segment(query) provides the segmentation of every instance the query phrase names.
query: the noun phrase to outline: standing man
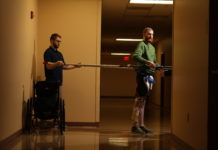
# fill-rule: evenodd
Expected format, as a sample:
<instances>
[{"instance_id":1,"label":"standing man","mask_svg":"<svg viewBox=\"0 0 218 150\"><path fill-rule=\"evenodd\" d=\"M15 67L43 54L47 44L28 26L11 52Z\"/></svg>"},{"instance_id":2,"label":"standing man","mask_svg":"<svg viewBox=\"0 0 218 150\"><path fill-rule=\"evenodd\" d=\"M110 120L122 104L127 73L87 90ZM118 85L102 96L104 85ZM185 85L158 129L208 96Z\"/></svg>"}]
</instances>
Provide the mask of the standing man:
<instances>
[{"instance_id":1,"label":"standing man","mask_svg":"<svg viewBox=\"0 0 218 150\"><path fill-rule=\"evenodd\" d=\"M44 53L44 67L46 79L46 81L54 81L59 83L59 85L62 85L63 77L63 69L73 69L79 66L67 65L65 63L64 58L62 54L58 49L60 45L61 41L61 37L59 34L55 33L51 35L50 40L50 46Z\"/></svg>"},{"instance_id":2,"label":"standing man","mask_svg":"<svg viewBox=\"0 0 218 150\"><path fill-rule=\"evenodd\" d=\"M137 83L136 92L136 96L133 109L132 117L133 125L131 129L132 133L139 133L141 134L152 133L152 131L145 127L144 122L144 111L146 102L148 98L149 92L152 88L152 86L154 82L153 76L152 76L155 72L155 67L160 65L156 62L156 58L155 49L153 45L152 46L154 32L152 28L148 27L146 27L143 31L143 41L140 42L136 48L136 49L132 57L136 61L138 66L140 66L140 67L136 69L136 79ZM160 72L163 73L163 71Z\"/></svg>"}]
</instances>

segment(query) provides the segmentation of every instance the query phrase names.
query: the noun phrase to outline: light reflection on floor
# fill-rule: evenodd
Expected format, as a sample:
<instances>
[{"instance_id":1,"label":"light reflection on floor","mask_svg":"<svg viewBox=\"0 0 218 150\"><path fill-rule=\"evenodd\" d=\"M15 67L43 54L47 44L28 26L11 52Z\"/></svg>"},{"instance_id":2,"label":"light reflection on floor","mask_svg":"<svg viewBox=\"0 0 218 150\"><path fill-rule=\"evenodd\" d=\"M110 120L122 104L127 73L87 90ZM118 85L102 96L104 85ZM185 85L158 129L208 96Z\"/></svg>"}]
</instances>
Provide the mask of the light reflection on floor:
<instances>
[{"instance_id":1,"label":"light reflection on floor","mask_svg":"<svg viewBox=\"0 0 218 150\"><path fill-rule=\"evenodd\" d=\"M23 134L10 145L6 145L4 149L21 150L87 150L183 150L171 140L170 129L170 113L161 111L158 106L149 105L149 108L145 115L146 121L147 126L154 131L154 134L146 135L133 134L130 132L131 124L130 116L131 114L133 99L103 99L101 102L101 122L100 127L73 127L67 126L65 131L63 135L60 135L59 130L53 129L38 130L29 135L27 134Z\"/></svg>"}]
</instances>

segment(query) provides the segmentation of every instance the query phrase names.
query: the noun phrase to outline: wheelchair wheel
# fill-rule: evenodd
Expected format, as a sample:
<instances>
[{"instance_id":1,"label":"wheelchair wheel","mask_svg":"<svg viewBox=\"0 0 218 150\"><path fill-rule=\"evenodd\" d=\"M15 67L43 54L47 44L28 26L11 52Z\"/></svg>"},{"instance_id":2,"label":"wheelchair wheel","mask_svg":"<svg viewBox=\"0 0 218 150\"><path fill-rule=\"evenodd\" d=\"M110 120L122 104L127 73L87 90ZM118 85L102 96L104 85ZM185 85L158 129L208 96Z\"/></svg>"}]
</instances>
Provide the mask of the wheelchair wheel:
<instances>
[{"instance_id":1,"label":"wheelchair wheel","mask_svg":"<svg viewBox=\"0 0 218 150\"><path fill-rule=\"evenodd\" d=\"M27 102L27 106L26 119L26 129L28 133L31 133L31 131L33 127L33 119L32 121L33 117L33 110L34 112L33 107L34 103L33 105L34 102L33 99L29 99Z\"/></svg>"}]
</instances>

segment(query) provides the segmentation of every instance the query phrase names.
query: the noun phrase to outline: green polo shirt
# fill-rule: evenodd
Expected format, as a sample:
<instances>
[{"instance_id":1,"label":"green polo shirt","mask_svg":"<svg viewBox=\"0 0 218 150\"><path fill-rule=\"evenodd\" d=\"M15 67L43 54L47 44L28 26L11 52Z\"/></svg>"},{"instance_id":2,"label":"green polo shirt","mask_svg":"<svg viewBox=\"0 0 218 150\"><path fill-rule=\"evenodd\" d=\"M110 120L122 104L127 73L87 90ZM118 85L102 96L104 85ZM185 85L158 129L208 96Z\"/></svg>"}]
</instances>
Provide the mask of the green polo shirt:
<instances>
[{"instance_id":1,"label":"green polo shirt","mask_svg":"<svg viewBox=\"0 0 218 150\"><path fill-rule=\"evenodd\" d=\"M132 56L133 60L135 60L137 63L137 65L142 66L143 70L147 73L150 74L154 74L155 72L155 68L149 68L147 64L146 63L147 61L151 61L155 63L158 67L159 65L156 61L156 56L155 49L153 45L149 43L145 43L144 41L141 41L137 46L135 50L135 51Z\"/></svg>"}]
</instances>

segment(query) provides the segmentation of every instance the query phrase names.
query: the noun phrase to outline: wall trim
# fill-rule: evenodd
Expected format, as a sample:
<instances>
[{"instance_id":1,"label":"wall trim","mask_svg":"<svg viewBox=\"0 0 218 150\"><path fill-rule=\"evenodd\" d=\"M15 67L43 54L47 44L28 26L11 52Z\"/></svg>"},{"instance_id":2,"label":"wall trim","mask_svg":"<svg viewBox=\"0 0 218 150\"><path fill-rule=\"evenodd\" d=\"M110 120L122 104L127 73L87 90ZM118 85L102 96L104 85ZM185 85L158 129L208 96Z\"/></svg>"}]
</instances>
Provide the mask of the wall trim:
<instances>
[{"instance_id":1,"label":"wall trim","mask_svg":"<svg viewBox=\"0 0 218 150\"><path fill-rule=\"evenodd\" d=\"M66 122L66 125L71 126L92 126L99 127L100 123L98 122Z\"/></svg>"},{"instance_id":2,"label":"wall trim","mask_svg":"<svg viewBox=\"0 0 218 150\"><path fill-rule=\"evenodd\" d=\"M182 148L180 149L191 150L197 150L195 149L191 146L178 137L176 135L172 134L172 140L173 142L171 143L177 145L175 146L180 145L178 146Z\"/></svg>"},{"instance_id":3,"label":"wall trim","mask_svg":"<svg viewBox=\"0 0 218 150\"><path fill-rule=\"evenodd\" d=\"M17 144L18 140L21 140L18 138L21 134L22 136L23 131L22 133L22 129L19 130L8 137L0 141L0 149L4 149L3 148L5 149L11 147L12 147Z\"/></svg>"}]
</instances>

